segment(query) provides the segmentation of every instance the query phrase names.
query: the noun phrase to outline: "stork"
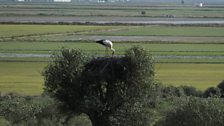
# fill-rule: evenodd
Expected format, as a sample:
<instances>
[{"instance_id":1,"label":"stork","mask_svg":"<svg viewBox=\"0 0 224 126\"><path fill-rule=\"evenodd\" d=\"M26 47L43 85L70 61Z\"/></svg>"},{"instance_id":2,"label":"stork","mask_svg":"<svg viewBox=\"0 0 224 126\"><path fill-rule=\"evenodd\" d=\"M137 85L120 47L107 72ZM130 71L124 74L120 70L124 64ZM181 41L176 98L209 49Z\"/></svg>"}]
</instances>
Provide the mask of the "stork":
<instances>
[{"instance_id":1,"label":"stork","mask_svg":"<svg viewBox=\"0 0 224 126\"><path fill-rule=\"evenodd\" d=\"M108 47L112 52L112 57L114 55L115 51L114 47L113 49L113 44L110 40L106 40L102 39L104 40L99 40L95 42L101 44L106 47L106 51L108 52Z\"/></svg>"}]
</instances>

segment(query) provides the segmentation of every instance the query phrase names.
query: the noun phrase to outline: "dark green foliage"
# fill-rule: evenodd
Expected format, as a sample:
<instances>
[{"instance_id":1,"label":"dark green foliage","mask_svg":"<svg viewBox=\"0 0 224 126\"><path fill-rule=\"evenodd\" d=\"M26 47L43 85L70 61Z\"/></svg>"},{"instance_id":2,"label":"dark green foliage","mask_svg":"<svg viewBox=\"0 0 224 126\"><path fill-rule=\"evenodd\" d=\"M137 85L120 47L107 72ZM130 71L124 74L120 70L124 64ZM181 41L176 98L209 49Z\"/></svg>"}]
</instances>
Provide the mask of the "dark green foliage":
<instances>
[{"instance_id":1,"label":"dark green foliage","mask_svg":"<svg viewBox=\"0 0 224 126\"><path fill-rule=\"evenodd\" d=\"M126 103L117 109L117 111L110 117L112 125L115 126L149 126L151 122L150 121L151 117L152 119L153 114L146 105L147 104L143 104L143 102L135 102L137 101L133 102Z\"/></svg>"},{"instance_id":2,"label":"dark green foliage","mask_svg":"<svg viewBox=\"0 0 224 126\"><path fill-rule=\"evenodd\" d=\"M90 59L80 51L74 50L62 50L61 55L56 55L53 62L46 68L44 73L45 81L45 91L55 98L62 102L63 108L75 114L84 113L89 116L93 126L127 126L125 125L134 126L142 126L147 125L147 113L147 109L146 102L152 91L153 87L154 69L152 56L150 55L143 49L138 47L133 47L127 51L124 57L116 57L108 58L102 57ZM130 120L128 121L124 121L122 120Z\"/></svg>"},{"instance_id":3,"label":"dark green foliage","mask_svg":"<svg viewBox=\"0 0 224 126\"><path fill-rule=\"evenodd\" d=\"M224 80L223 80L216 86L223 91L224 91Z\"/></svg>"},{"instance_id":4,"label":"dark green foliage","mask_svg":"<svg viewBox=\"0 0 224 126\"><path fill-rule=\"evenodd\" d=\"M155 88L153 83L154 73L154 69L152 56L148 54L141 48L137 47L133 47L127 51L125 56L128 60L128 64L127 68L128 72L128 76L125 82L126 86L127 89L122 91L125 92L121 97L125 100L121 106L116 109L115 113L111 116L113 125L116 126L148 126L150 122L149 121L150 116L152 116L152 112L149 112L148 103L149 98L152 96Z\"/></svg>"},{"instance_id":5,"label":"dark green foliage","mask_svg":"<svg viewBox=\"0 0 224 126\"><path fill-rule=\"evenodd\" d=\"M43 117L38 115L41 113L42 113L44 108L53 102L52 99L51 99L47 97L36 97L24 96L24 97L13 94L9 94L0 97L0 116L4 117L11 125L37 125L41 124L41 119L42 121Z\"/></svg>"},{"instance_id":6,"label":"dark green foliage","mask_svg":"<svg viewBox=\"0 0 224 126\"><path fill-rule=\"evenodd\" d=\"M81 51L75 50L69 50L65 49L61 51L61 54L55 55L53 57L54 62L51 62L48 66L43 74L44 74L45 80L45 91L54 97L61 101L72 102L74 103L77 99L81 98L80 93L80 80L81 72L83 71L85 63L88 59L87 58ZM74 104L78 104L80 103L76 103Z\"/></svg>"},{"instance_id":7,"label":"dark green foliage","mask_svg":"<svg viewBox=\"0 0 224 126\"><path fill-rule=\"evenodd\" d=\"M194 96L198 97L202 96L202 92L196 89L195 87L191 86L181 86L178 88L181 88L183 90L184 94L184 95L189 96Z\"/></svg>"},{"instance_id":8,"label":"dark green foliage","mask_svg":"<svg viewBox=\"0 0 224 126\"><path fill-rule=\"evenodd\" d=\"M172 97L179 97L184 95L184 90L183 92L182 88L180 88L173 86L168 86L166 87L161 87L162 89L161 90L161 94L160 94L163 98Z\"/></svg>"},{"instance_id":9,"label":"dark green foliage","mask_svg":"<svg viewBox=\"0 0 224 126\"><path fill-rule=\"evenodd\" d=\"M200 97L202 96L202 92L198 90L194 87L190 86L182 86L178 87L172 86L161 86L160 89L160 96L165 98L166 97L174 97L189 96L193 96Z\"/></svg>"},{"instance_id":10,"label":"dark green foliage","mask_svg":"<svg viewBox=\"0 0 224 126\"><path fill-rule=\"evenodd\" d=\"M205 90L203 95L205 98L212 97L217 96L215 97L220 97L221 95L221 90L219 88L213 87L209 87L209 88Z\"/></svg>"},{"instance_id":11,"label":"dark green foliage","mask_svg":"<svg viewBox=\"0 0 224 126\"><path fill-rule=\"evenodd\" d=\"M223 122L224 116L224 107L223 100L216 98L212 98L208 99L192 97L182 97L182 99L177 102L175 107L174 105L174 109L167 113L166 117L165 118L160 120L157 124L157 126L223 126L224 124L224 120Z\"/></svg>"},{"instance_id":12,"label":"dark green foliage","mask_svg":"<svg viewBox=\"0 0 224 126\"><path fill-rule=\"evenodd\" d=\"M76 116L71 113L63 113L59 111L58 104L50 98L46 96L21 96L13 94L8 94L0 97L0 117L4 117L4 119L6 119L10 125L15 126L62 126L60 125L68 126L72 125L73 126L89 126L91 125L89 120L88 119L85 115L77 116Z\"/></svg>"},{"instance_id":13,"label":"dark green foliage","mask_svg":"<svg viewBox=\"0 0 224 126\"><path fill-rule=\"evenodd\" d=\"M221 97L224 98L224 80L220 82L217 86L217 89L218 87L221 91Z\"/></svg>"}]
</instances>

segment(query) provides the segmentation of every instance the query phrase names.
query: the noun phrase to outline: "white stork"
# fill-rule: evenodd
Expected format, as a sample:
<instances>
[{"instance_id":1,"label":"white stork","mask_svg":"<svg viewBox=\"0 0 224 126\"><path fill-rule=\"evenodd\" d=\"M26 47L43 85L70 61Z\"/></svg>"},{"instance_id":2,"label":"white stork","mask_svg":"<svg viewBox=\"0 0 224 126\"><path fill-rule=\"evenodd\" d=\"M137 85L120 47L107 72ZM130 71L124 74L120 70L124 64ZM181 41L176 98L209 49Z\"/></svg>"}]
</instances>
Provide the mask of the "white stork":
<instances>
[{"instance_id":1,"label":"white stork","mask_svg":"<svg viewBox=\"0 0 224 126\"><path fill-rule=\"evenodd\" d=\"M112 52L112 57L114 55L115 51L115 49L113 47L113 43L109 40L99 40L95 42L103 45L106 47L106 51L108 52L108 47Z\"/></svg>"}]
</instances>

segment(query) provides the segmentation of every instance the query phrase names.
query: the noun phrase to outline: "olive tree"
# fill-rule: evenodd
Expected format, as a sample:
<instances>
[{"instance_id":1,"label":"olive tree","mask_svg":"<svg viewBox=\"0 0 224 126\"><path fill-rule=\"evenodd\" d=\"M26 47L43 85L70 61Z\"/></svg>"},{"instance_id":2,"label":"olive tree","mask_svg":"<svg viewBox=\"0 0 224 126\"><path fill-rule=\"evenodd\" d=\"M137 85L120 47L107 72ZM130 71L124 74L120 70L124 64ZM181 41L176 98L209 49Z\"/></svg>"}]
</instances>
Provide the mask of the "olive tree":
<instances>
[{"instance_id":1,"label":"olive tree","mask_svg":"<svg viewBox=\"0 0 224 126\"><path fill-rule=\"evenodd\" d=\"M55 107L54 101L50 98L46 96L22 96L15 94L10 93L2 96L0 96L0 116L4 117L8 122L10 125L15 126L23 126L30 125L34 126L45 125L47 121L47 125L54 125L62 123L61 118L63 117L55 111L56 105Z\"/></svg>"},{"instance_id":2,"label":"olive tree","mask_svg":"<svg viewBox=\"0 0 224 126\"><path fill-rule=\"evenodd\" d=\"M224 107L223 100L218 98L207 98L187 97L182 97L181 100L178 101L176 106L174 106L174 108L166 114L165 118L163 118L159 121L157 122L156 126L223 126L224 124L223 120L224 118Z\"/></svg>"},{"instance_id":3,"label":"olive tree","mask_svg":"<svg viewBox=\"0 0 224 126\"><path fill-rule=\"evenodd\" d=\"M93 126L110 126L114 125L121 126L127 125L132 126L140 126L147 125L147 100L151 93L153 88L154 69L152 56L147 53L146 51L139 47L134 47L128 50L127 49L125 56L121 57L99 57L91 58L79 50L67 49L63 49L60 54L54 55L53 60L45 69L44 73L45 83L45 91L49 93L54 98L62 103L62 108L75 114L79 114L84 113L89 116ZM131 124L124 120L133 120Z\"/></svg>"}]
</instances>

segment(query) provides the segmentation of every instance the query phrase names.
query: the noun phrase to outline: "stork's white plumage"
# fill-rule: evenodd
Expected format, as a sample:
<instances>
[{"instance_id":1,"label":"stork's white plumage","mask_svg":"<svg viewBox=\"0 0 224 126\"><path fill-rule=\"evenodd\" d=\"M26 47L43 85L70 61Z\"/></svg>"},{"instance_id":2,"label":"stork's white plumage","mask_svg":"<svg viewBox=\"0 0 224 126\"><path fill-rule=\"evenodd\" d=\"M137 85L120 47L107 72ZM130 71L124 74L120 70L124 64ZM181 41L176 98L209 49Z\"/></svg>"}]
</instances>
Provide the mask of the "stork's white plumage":
<instances>
[{"instance_id":1,"label":"stork's white plumage","mask_svg":"<svg viewBox=\"0 0 224 126\"><path fill-rule=\"evenodd\" d=\"M95 41L98 43L105 46L107 51L108 49L109 48L112 52L112 57L114 55L115 51L115 49L113 47L113 43L109 40L97 40L99 41Z\"/></svg>"}]
</instances>

